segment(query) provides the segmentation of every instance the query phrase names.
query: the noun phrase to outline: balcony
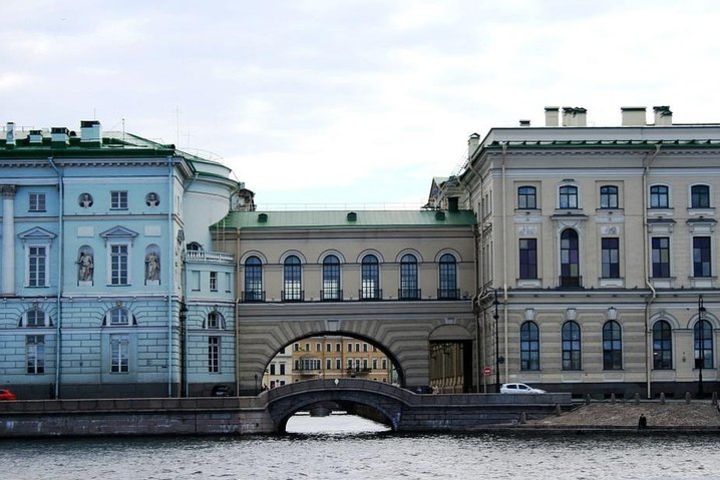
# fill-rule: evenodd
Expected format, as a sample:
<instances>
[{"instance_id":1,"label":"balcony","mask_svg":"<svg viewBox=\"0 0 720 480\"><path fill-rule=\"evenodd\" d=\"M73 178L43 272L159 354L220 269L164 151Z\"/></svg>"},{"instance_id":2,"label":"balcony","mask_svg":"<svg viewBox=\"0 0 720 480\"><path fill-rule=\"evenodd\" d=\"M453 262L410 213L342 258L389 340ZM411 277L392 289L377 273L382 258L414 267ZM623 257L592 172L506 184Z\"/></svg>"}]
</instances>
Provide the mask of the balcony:
<instances>
[{"instance_id":1,"label":"balcony","mask_svg":"<svg viewBox=\"0 0 720 480\"><path fill-rule=\"evenodd\" d=\"M241 301L245 303L261 303L266 301L265 291L254 291L250 290L252 291L247 291L241 292Z\"/></svg>"},{"instance_id":2,"label":"balcony","mask_svg":"<svg viewBox=\"0 0 720 480\"><path fill-rule=\"evenodd\" d=\"M358 299L362 301L377 301L382 300L383 296L382 295L382 289L368 288L358 290Z\"/></svg>"},{"instance_id":3,"label":"balcony","mask_svg":"<svg viewBox=\"0 0 720 480\"><path fill-rule=\"evenodd\" d=\"M234 255L221 252L208 252L200 250L191 250L185 252L185 260L188 262L198 262L222 264L234 264Z\"/></svg>"},{"instance_id":4,"label":"balcony","mask_svg":"<svg viewBox=\"0 0 720 480\"><path fill-rule=\"evenodd\" d=\"M320 301L327 302L344 301L343 290L339 289L326 289L320 291Z\"/></svg>"},{"instance_id":5,"label":"balcony","mask_svg":"<svg viewBox=\"0 0 720 480\"><path fill-rule=\"evenodd\" d=\"M582 288L582 276L559 276L559 288L575 288L577 289Z\"/></svg>"},{"instance_id":6,"label":"balcony","mask_svg":"<svg viewBox=\"0 0 720 480\"><path fill-rule=\"evenodd\" d=\"M300 302L304 301L304 290L289 290L291 291L281 290L281 300L284 302Z\"/></svg>"},{"instance_id":7,"label":"balcony","mask_svg":"<svg viewBox=\"0 0 720 480\"><path fill-rule=\"evenodd\" d=\"M368 367L351 367L346 369L346 374L349 376L354 377L360 375L367 375L371 373L372 369Z\"/></svg>"},{"instance_id":8,"label":"balcony","mask_svg":"<svg viewBox=\"0 0 720 480\"><path fill-rule=\"evenodd\" d=\"M460 289L437 289L437 296L438 300L456 300L460 299Z\"/></svg>"},{"instance_id":9,"label":"balcony","mask_svg":"<svg viewBox=\"0 0 720 480\"><path fill-rule=\"evenodd\" d=\"M421 300L422 296L421 295L421 289L398 289L398 300Z\"/></svg>"}]
</instances>

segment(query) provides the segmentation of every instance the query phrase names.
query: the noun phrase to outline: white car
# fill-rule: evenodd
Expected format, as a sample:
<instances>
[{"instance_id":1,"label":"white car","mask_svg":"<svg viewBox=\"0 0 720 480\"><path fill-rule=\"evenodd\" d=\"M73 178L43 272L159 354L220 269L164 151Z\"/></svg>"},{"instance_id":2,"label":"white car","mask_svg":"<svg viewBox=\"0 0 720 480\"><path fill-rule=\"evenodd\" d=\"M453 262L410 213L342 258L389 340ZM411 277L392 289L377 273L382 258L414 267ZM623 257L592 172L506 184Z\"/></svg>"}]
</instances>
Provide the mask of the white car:
<instances>
[{"instance_id":1,"label":"white car","mask_svg":"<svg viewBox=\"0 0 720 480\"><path fill-rule=\"evenodd\" d=\"M547 392L541 389L533 388L525 384L521 383L509 383L507 384L503 384L500 389L500 394L543 394Z\"/></svg>"}]
</instances>

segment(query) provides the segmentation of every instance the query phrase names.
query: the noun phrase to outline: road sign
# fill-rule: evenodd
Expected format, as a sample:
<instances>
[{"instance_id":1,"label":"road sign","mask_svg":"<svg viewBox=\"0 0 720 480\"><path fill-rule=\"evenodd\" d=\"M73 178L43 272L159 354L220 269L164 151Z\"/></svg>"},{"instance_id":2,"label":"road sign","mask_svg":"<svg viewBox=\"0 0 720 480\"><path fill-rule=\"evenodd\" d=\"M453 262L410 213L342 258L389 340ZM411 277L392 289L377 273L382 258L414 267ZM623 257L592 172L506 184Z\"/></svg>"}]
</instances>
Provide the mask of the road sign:
<instances>
[{"instance_id":1,"label":"road sign","mask_svg":"<svg viewBox=\"0 0 720 480\"><path fill-rule=\"evenodd\" d=\"M485 376L489 376L492 375L492 368L493 367L488 366L484 367L484 374Z\"/></svg>"}]
</instances>

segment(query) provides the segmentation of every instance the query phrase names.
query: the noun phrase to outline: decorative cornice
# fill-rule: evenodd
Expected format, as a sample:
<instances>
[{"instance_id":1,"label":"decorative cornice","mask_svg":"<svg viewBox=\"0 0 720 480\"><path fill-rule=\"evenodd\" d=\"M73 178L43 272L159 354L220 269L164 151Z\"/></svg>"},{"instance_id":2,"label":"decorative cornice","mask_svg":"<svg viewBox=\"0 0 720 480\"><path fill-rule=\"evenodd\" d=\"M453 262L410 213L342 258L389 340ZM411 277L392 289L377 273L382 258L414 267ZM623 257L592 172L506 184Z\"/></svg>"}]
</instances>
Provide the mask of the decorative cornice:
<instances>
[{"instance_id":1,"label":"decorative cornice","mask_svg":"<svg viewBox=\"0 0 720 480\"><path fill-rule=\"evenodd\" d=\"M14 198L16 191L16 186L14 185L0 185L0 191L2 195L3 198Z\"/></svg>"}]
</instances>

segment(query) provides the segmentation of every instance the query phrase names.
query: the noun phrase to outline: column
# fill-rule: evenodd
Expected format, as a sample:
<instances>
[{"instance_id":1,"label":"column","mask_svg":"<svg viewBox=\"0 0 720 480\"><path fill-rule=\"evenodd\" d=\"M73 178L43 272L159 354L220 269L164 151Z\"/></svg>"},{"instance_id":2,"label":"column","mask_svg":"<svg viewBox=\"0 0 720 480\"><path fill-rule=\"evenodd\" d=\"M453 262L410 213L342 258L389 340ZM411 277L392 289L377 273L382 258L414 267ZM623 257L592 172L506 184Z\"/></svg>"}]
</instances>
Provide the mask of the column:
<instances>
[{"instance_id":1,"label":"column","mask_svg":"<svg viewBox=\"0 0 720 480\"><path fill-rule=\"evenodd\" d=\"M14 216L14 199L16 188L14 185L0 185L0 191L2 195L2 209L3 213L2 230L2 284L0 293L3 295L13 295L15 291L15 239Z\"/></svg>"}]
</instances>

